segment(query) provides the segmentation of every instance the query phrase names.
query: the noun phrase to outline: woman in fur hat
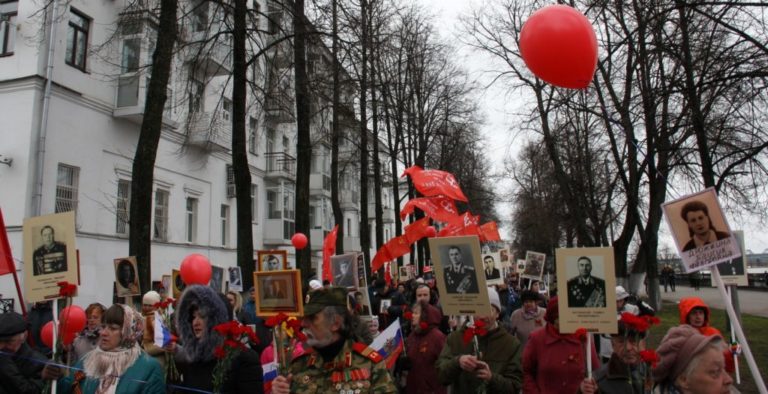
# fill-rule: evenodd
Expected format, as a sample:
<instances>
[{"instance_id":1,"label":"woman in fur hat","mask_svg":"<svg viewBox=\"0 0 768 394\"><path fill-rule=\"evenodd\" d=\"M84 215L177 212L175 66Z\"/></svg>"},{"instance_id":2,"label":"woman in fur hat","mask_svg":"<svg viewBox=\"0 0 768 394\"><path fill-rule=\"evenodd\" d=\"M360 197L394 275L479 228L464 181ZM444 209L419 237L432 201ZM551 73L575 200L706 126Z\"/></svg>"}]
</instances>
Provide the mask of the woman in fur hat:
<instances>
[{"instance_id":1,"label":"woman in fur hat","mask_svg":"<svg viewBox=\"0 0 768 394\"><path fill-rule=\"evenodd\" d=\"M187 287L179 298L175 316L180 345L175 347L175 357L182 381L176 383L175 392L187 392L186 388L193 389L188 392L212 391L213 387L212 375L217 362L213 350L223 343L223 338L212 329L216 326L232 320L232 311L225 297L207 286L193 285ZM262 371L258 354L250 349L243 351L233 360L220 393L262 393Z\"/></svg>"},{"instance_id":2,"label":"woman in fur hat","mask_svg":"<svg viewBox=\"0 0 768 394\"><path fill-rule=\"evenodd\" d=\"M166 393L162 370L158 362L146 354L141 348L139 344L143 335L144 320L139 312L126 305L115 304L104 312L98 347L88 353L75 365L74 372L59 380L58 389L60 393L112 393L119 394L142 393L159 394Z\"/></svg>"}]
</instances>

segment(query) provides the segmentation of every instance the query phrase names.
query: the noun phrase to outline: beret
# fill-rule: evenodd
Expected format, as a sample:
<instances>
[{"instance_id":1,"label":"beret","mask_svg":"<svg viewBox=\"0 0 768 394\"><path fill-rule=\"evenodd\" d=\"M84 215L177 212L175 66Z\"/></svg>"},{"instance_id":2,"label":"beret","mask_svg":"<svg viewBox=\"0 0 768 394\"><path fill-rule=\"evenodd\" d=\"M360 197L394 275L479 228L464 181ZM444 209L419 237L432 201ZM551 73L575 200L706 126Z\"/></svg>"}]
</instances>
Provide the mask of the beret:
<instances>
[{"instance_id":1,"label":"beret","mask_svg":"<svg viewBox=\"0 0 768 394\"><path fill-rule=\"evenodd\" d=\"M24 318L19 313L13 312L6 313L0 314L0 337L7 337L15 335L27 331L28 325Z\"/></svg>"}]
</instances>

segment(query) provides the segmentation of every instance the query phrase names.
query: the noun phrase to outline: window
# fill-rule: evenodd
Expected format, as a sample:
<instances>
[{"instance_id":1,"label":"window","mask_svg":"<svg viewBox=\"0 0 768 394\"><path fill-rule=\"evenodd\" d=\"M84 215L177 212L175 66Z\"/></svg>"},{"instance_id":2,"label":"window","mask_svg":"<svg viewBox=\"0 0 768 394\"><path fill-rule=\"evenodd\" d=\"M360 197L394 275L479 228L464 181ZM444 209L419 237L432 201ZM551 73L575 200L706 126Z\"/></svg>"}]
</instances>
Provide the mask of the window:
<instances>
[{"instance_id":1,"label":"window","mask_svg":"<svg viewBox=\"0 0 768 394\"><path fill-rule=\"evenodd\" d=\"M251 202L252 222L257 224L258 220L258 185L254 184L251 184L251 190L250 188L251 196Z\"/></svg>"},{"instance_id":2,"label":"window","mask_svg":"<svg viewBox=\"0 0 768 394\"><path fill-rule=\"evenodd\" d=\"M118 180L117 196L116 201L116 234L128 235L129 225L129 213L131 182L127 180Z\"/></svg>"},{"instance_id":3,"label":"window","mask_svg":"<svg viewBox=\"0 0 768 394\"><path fill-rule=\"evenodd\" d=\"M351 237L352 232L351 231L351 219L347 217L346 234L347 237Z\"/></svg>"},{"instance_id":4,"label":"window","mask_svg":"<svg viewBox=\"0 0 768 394\"><path fill-rule=\"evenodd\" d=\"M129 73L138 71L140 62L141 38L131 38L123 40L123 45L121 62L122 73Z\"/></svg>"},{"instance_id":5,"label":"window","mask_svg":"<svg viewBox=\"0 0 768 394\"><path fill-rule=\"evenodd\" d=\"M197 214L198 200L197 198L187 197L186 202L186 241L190 243L195 243L197 234Z\"/></svg>"},{"instance_id":6,"label":"window","mask_svg":"<svg viewBox=\"0 0 768 394\"><path fill-rule=\"evenodd\" d=\"M267 134L265 150L266 153L270 153L274 152L275 138L276 138L274 129L267 129Z\"/></svg>"},{"instance_id":7,"label":"window","mask_svg":"<svg viewBox=\"0 0 768 394\"><path fill-rule=\"evenodd\" d=\"M271 190L267 190L267 210L269 219L279 219L282 217L279 209L278 200L278 192L272 188Z\"/></svg>"},{"instance_id":8,"label":"window","mask_svg":"<svg viewBox=\"0 0 768 394\"><path fill-rule=\"evenodd\" d=\"M221 226L221 242L222 246L227 246L229 241L229 206L222 203L220 212Z\"/></svg>"},{"instance_id":9,"label":"window","mask_svg":"<svg viewBox=\"0 0 768 394\"><path fill-rule=\"evenodd\" d=\"M196 2L192 10L191 15L191 27L193 32L205 31L208 27L209 18L208 11L208 5L207 0L201 0Z\"/></svg>"},{"instance_id":10,"label":"window","mask_svg":"<svg viewBox=\"0 0 768 394\"><path fill-rule=\"evenodd\" d=\"M88 38L90 23L90 19L84 15L71 8L67 36L66 63L83 71L86 69L86 57Z\"/></svg>"},{"instance_id":11,"label":"window","mask_svg":"<svg viewBox=\"0 0 768 394\"><path fill-rule=\"evenodd\" d=\"M309 211L309 223L311 228L317 228L321 227L316 224L316 215L317 207L313 205L311 205Z\"/></svg>"},{"instance_id":12,"label":"window","mask_svg":"<svg viewBox=\"0 0 768 394\"><path fill-rule=\"evenodd\" d=\"M249 117L249 152L254 155L258 154L257 124L257 120L253 117Z\"/></svg>"},{"instance_id":13,"label":"window","mask_svg":"<svg viewBox=\"0 0 768 394\"><path fill-rule=\"evenodd\" d=\"M15 35L17 15L15 11L10 13L0 13L0 56L8 56L13 54L13 50L15 46Z\"/></svg>"},{"instance_id":14,"label":"window","mask_svg":"<svg viewBox=\"0 0 768 394\"><path fill-rule=\"evenodd\" d=\"M153 239L160 241L168 241L168 226L169 204L169 192L158 188L155 193L154 228Z\"/></svg>"},{"instance_id":15,"label":"window","mask_svg":"<svg viewBox=\"0 0 768 394\"><path fill-rule=\"evenodd\" d=\"M203 82L193 79L190 80L189 101L189 113L195 113L203 111L202 105L205 86Z\"/></svg>"},{"instance_id":16,"label":"window","mask_svg":"<svg viewBox=\"0 0 768 394\"><path fill-rule=\"evenodd\" d=\"M286 187L283 191L283 217L286 219L295 220L295 214L294 191Z\"/></svg>"},{"instance_id":17,"label":"window","mask_svg":"<svg viewBox=\"0 0 768 394\"><path fill-rule=\"evenodd\" d=\"M79 172L79 168L59 163L58 168L55 207L55 213L74 211L77 209L78 198Z\"/></svg>"},{"instance_id":18,"label":"window","mask_svg":"<svg viewBox=\"0 0 768 394\"><path fill-rule=\"evenodd\" d=\"M225 97L222 101L222 110L221 114L222 120L226 121L230 121L232 118L232 101L226 98Z\"/></svg>"}]
</instances>

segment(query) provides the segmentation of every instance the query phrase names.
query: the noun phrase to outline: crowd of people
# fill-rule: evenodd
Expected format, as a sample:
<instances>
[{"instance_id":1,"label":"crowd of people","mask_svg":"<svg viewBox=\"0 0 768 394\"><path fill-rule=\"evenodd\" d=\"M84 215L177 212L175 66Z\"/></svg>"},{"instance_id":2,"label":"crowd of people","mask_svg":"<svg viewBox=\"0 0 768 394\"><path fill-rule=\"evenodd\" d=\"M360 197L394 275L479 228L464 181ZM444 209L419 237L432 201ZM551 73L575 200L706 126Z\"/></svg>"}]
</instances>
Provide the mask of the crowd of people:
<instances>
[{"instance_id":1,"label":"crowd of people","mask_svg":"<svg viewBox=\"0 0 768 394\"><path fill-rule=\"evenodd\" d=\"M173 307L171 328L175 340L163 346L156 345L153 315L166 296L152 290L143 295L140 311L121 303L107 307L98 303L86 306L87 325L60 354L54 354L40 342L40 314L46 307L38 304L27 319L14 312L0 315L0 393L37 393L55 385L60 393L214 393L213 377L222 366L216 352L226 340L214 327L233 320L255 328L256 335L226 365L223 384L215 389L222 393L460 393L733 393L730 351L717 328L709 326L709 308L698 298L683 299L679 306L681 323L668 331L657 350L657 365L651 365L641 356L646 349L647 330L637 327L630 316L653 315L653 309L632 304L628 292L619 285L616 289L617 334L561 333L557 295L540 291L539 283L510 275L501 284L487 287L491 313L473 316L444 316L434 279L420 277L396 284L373 276L367 306L361 290L336 287L314 280L309 284L300 326L305 337L292 348L289 364L270 375L264 367L275 359L273 336L264 317L256 315L252 288L245 295L232 290L223 295L209 286L188 285ZM374 337L399 318L405 350L389 368L382 354L370 346ZM168 374L170 361L179 374ZM585 335L594 335L593 340L585 341Z\"/></svg>"}]
</instances>

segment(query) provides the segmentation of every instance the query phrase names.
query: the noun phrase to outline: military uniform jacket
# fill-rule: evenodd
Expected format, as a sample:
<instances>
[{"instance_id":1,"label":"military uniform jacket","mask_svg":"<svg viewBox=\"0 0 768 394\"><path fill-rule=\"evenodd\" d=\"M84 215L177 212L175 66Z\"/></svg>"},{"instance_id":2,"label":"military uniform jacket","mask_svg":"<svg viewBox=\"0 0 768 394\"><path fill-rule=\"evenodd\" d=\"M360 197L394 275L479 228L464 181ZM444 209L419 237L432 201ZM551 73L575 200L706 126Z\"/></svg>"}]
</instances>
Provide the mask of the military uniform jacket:
<instances>
[{"instance_id":1,"label":"military uniform jacket","mask_svg":"<svg viewBox=\"0 0 768 394\"><path fill-rule=\"evenodd\" d=\"M586 281L579 277L571 279L567 281L568 300L569 307L606 307L606 296L605 281L599 278L593 277L589 277Z\"/></svg>"},{"instance_id":2,"label":"military uniform jacket","mask_svg":"<svg viewBox=\"0 0 768 394\"><path fill-rule=\"evenodd\" d=\"M453 266L449 264L444 270L444 273L447 291L451 293L477 293L479 292L477 280L474 268L463 265L457 270L454 270Z\"/></svg>"},{"instance_id":3,"label":"military uniform jacket","mask_svg":"<svg viewBox=\"0 0 768 394\"><path fill-rule=\"evenodd\" d=\"M293 375L291 386L291 393L340 393L344 394L373 393L398 393L393 380L380 354L362 343L356 343L351 340L347 340L338 355L331 362L325 362L317 352L310 348L305 349L305 353L293 360L290 366L290 370Z\"/></svg>"}]
</instances>

